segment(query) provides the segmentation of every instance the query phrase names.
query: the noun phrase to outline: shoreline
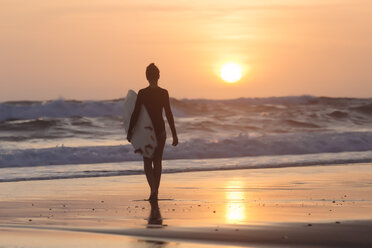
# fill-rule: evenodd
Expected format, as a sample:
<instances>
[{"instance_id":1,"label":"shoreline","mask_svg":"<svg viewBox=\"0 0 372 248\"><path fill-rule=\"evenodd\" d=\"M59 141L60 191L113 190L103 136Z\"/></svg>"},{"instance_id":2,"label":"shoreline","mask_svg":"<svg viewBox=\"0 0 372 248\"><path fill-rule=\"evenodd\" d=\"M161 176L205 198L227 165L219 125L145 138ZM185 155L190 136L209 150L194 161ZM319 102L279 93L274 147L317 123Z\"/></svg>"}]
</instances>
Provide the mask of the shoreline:
<instances>
[{"instance_id":1,"label":"shoreline","mask_svg":"<svg viewBox=\"0 0 372 248\"><path fill-rule=\"evenodd\" d=\"M347 166L352 164L365 165L372 163L370 156L372 156L372 150L365 152L328 153L316 154L287 155L269 156L265 156L221 158L195 159L169 159L163 161L163 174L223 171L240 170L272 169L306 167L329 166ZM7 183L29 181L76 179L125 176L134 176L143 175L142 161L125 161L123 162L97 163L91 164L74 164L41 166L9 167L1 167L0 171L5 175L4 179L0 177L0 183ZM329 156L318 161L313 160L318 156ZM61 174L61 171L67 171L70 173ZM22 169L22 173L18 172Z\"/></svg>"}]
</instances>

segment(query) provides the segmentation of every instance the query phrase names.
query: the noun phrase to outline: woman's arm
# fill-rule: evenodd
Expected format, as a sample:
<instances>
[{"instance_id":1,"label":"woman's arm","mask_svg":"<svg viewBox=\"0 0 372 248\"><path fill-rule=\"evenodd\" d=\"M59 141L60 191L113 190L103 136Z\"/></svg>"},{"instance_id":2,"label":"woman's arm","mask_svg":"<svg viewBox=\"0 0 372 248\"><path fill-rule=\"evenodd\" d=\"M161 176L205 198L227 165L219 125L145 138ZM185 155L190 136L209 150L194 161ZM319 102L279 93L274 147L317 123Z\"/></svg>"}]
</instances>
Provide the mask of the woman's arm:
<instances>
[{"instance_id":1,"label":"woman's arm","mask_svg":"<svg viewBox=\"0 0 372 248\"><path fill-rule=\"evenodd\" d=\"M166 117L168 121L172 134L173 138L173 142L172 145L175 146L178 144L178 139L175 126L174 121L173 115L170 107L169 96L168 91L166 91L166 96L164 108L165 110Z\"/></svg>"},{"instance_id":2,"label":"woman's arm","mask_svg":"<svg viewBox=\"0 0 372 248\"><path fill-rule=\"evenodd\" d=\"M141 93L139 92L136 100L135 107L132 113L128 130L127 135L127 139L130 143L133 133L133 129L136 123L141 109L142 101Z\"/></svg>"}]
</instances>

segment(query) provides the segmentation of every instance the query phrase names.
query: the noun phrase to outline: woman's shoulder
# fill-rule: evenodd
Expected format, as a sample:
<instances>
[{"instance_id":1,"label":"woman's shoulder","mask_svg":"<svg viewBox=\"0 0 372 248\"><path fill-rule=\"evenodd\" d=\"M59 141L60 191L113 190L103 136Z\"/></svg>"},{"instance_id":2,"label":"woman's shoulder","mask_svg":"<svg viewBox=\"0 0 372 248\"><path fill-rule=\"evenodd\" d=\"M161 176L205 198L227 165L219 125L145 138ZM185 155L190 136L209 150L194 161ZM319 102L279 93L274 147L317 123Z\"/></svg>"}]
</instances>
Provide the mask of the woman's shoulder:
<instances>
[{"instance_id":1,"label":"woman's shoulder","mask_svg":"<svg viewBox=\"0 0 372 248\"><path fill-rule=\"evenodd\" d=\"M138 91L138 94L142 94L146 92L147 91L149 87L145 87L147 88L143 88Z\"/></svg>"},{"instance_id":2,"label":"woman's shoulder","mask_svg":"<svg viewBox=\"0 0 372 248\"><path fill-rule=\"evenodd\" d=\"M168 91L165 89L158 86L158 87L155 88L147 87L139 90L138 95L146 94L146 93L150 94L154 94L155 92L159 92L155 94L159 94L160 93L162 95L168 95Z\"/></svg>"},{"instance_id":3,"label":"woman's shoulder","mask_svg":"<svg viewBox=\"0 0 372 248\"><path fill-rule=\"evenodd\" d=\"M168 94L168 91L166 89L159 87L158 87L160 91L164 94Z\"/></svg>"}]
</instances>

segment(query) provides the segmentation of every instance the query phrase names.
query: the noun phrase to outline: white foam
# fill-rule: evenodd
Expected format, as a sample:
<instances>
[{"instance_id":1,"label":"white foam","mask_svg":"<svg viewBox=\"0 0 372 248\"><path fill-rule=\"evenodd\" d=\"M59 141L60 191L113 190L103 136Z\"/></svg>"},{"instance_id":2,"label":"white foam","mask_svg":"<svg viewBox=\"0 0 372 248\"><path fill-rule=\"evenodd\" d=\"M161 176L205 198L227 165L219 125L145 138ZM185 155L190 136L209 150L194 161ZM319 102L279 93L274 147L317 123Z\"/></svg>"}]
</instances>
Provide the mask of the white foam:
<instances>
[{"instance_id":1,"label":"white foam","mask_svg":"<svg viewBox=\"0 0 372 248\"><path fill-rule=\"evenodd\" d=\"M59 118L76 116L95 117L109 115L121 115L123 106L123 101L86 101L82 102L76 101L66 101L62 99L44 102L38 102L30 104L16 104L4 103L0 104L0 121L12 119L17 119L22 120L42 118L44 117Z\"/></svg>"},{"instance_id":2,"label":"white foam","mask_svg":"<svg viewBox=\"0 0 372 248\"><path fill-rule=\"evenodd\" d=\"M164 159L189 159L212 158L222 158L252 156L275 155L308 154L338 152L363 151L372 150L372 132L348 132L346 133L298 133L256 136L252 137L248 135L243 134L229 138L222 138L214 140L198 139L191 139L181 143L175 148L171 146L166 146L164 153ZM65 164L86 164L142 160L142 157L133 153L133 149L131 145L117 145L115 146L55 147L39 149L4 149L0 150L0 167L23 166L58 165Z\"/></svg>"},{"instance_id":3,"label":"white foam","mask_svg":"<svg viewBox=\"0 0 372 248\"><path fill-rule=\"evenodd\" d=\"M250 169L292 167L318 165L323 165L346 164L372 162L372 151L366 152L323 153L319 154L293 155L271 156L243 157L235 158L207 159L193 159L167 160L163 162L163 173L173 173L202 171L223 170ZM117 163L88 164L51 166L29 167L25 167L21 170L18 168L4 168L0 169L0 182L9 182L35 180L45 180L75 178L99 177L134 175L143 174L143 164L139 161L131 161L133 162Z\"/></svg>"}]
</instances>

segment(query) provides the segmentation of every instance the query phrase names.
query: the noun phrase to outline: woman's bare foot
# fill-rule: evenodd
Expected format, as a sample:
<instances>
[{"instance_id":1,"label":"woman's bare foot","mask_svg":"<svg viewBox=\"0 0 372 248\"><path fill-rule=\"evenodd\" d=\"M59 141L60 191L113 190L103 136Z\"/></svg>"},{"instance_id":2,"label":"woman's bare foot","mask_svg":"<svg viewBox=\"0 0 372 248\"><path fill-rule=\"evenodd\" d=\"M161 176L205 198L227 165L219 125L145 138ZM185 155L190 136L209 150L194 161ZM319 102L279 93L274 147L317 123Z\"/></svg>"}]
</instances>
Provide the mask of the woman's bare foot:
<instances>
[{"instance_id":1,"label":"woman's bare foot","mask_svg":"<svg viewBox=\"0 0 372 248\"><path fill-rule=\"evenodd\" d=\"M151 193L149 199L147 200L151 201L158 200L158 194L156 193Z\"/></svg>"}]
</instances>

